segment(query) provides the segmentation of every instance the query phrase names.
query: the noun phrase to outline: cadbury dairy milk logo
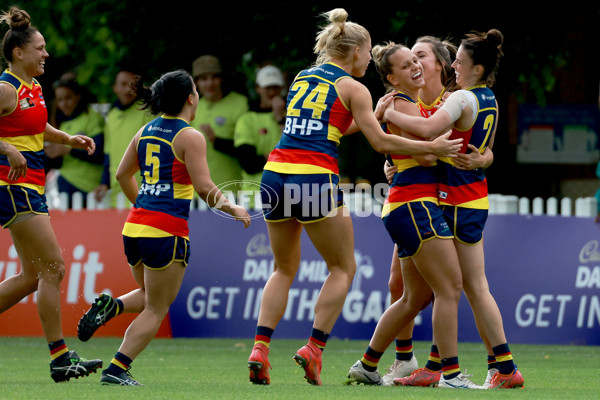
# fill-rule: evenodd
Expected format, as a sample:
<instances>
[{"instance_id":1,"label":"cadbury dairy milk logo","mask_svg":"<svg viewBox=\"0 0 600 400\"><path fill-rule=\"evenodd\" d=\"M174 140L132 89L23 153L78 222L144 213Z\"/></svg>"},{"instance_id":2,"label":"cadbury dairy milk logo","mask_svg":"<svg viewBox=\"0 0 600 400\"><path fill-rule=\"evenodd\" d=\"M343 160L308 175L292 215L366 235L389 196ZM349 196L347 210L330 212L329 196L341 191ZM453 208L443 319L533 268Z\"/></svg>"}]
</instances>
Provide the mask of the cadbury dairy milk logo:
<instances>
[{"instance_id":1,"label":"cadbury dairy milk logo","mask_svg":"<svg viewBox=\"0 0 600 400\"><path fill-rule=\"evenodd\" d=\"M257 234L250 239L246 247L246 254L248 257L267 256L272 256L272 250L265 234Z\"/></svg>"},{"instance_id":2,"label":"cadbury dairy milk logo","mask_svg":"<svg viewBox=\"0 0 600 400\"><path fill-rule=\"evenodd\" d=\"M596 262L600 262L600 243L596 240L592 240L585 244L580 252L579 257L579 261L583 263Z\"/></svg>"}]
</instances>

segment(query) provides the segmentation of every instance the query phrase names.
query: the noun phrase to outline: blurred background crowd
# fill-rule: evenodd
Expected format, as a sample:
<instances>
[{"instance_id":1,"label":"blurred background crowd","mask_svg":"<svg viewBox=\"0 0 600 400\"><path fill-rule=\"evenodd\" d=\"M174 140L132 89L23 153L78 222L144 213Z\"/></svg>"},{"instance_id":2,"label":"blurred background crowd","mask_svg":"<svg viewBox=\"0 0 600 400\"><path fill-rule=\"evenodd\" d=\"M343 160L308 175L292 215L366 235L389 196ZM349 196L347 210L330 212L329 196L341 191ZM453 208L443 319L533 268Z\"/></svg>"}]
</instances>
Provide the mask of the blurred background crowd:
<instances>
[{"instance_id":1,"label":"blurred background crowd","mask_svg":"<svg viewBox=\"0 0 600 400\"><path fill-rule=\"evenodd\" d=\"M280 118L287 87L297 72L314 62L313 47L316 27L322 20L319 15L337 5L312 5L283 1L273 4L244 3L223 5L174 1L156 6L140 1L35 0L16 4L29 11L34 25L44 33L50 58L46 62L46 73L39 78L51 111L50 123L70 133L84 133L95 138L103 151L89 159L77 151L47 147L47 169L60 171L61 191L95 192L101 198L108 188L116 188L110 181L125 145L148 117L134 106L126 85L134 75L141 75L149 84L166 71L182 68L193 74L202 99L194 125L204 132L209 142L209 159L230 167L218 169L224 176L212 176L215 183L242 176L255 179L260 173L264 157L277 140L276 126L264 126L264 114ZM546 3L529 2L526 10L516 0L484 6L479 1L455 3L417 0L406 4L372 6L361 4L345 6L350 19L366 27L371 33L373 45L391 40L411 46L419 36L433 35L459 43L465 33L496 28L504 32L504 54L493 90L499 102L500 118L494 146L495 161L487 172L490 192L528 197L592 197L600 185L596 170L599 158L599 77L596 26L600 16L600 6L553 8ZM347 182L384 182L383 156L372 151L362 135L351 135L340 143L341 177ZM371 91L375 102L385 92L373 65L362 80ZM219 123L221 115L227 115L227 123Z\"/></svg>"}]
</instances>

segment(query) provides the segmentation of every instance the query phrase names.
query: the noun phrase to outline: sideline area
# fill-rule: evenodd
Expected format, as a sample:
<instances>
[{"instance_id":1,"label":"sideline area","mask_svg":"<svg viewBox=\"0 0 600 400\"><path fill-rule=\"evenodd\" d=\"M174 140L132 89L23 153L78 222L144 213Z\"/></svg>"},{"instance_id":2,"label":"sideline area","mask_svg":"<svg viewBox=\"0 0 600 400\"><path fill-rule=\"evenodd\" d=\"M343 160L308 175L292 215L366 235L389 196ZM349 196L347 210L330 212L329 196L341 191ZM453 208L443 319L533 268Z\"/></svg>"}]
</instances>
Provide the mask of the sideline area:
<instances>
[{"instance_id":1,"label":"sideline area","mask_svg":"<svg viewBox=\"0 0 600 400\"><path fill-rule=\"evenodd\" d=\"M512 343L600 345L600 236L598 227L591 218L520 215L489 215L485 234L486 270L491 290L502 312L505 329ZM223 217L210 211L194 210L190 216L190 237L193 244L190 262L182 288L159 332L159 337L244 337L254 332L262 288L272 269L272 258L264 221L256 218L249 229L243 230L233 221L223 222ZM66 261L66 273L63 283L63 325L67 336L76 334L77 322L98 293L107 292L118 295L136 287L123 254L121 228L128 211L110 210L55 211L50 215ZM368 339L388 301L387 283L392 253L392 243L379 217L371 215L366 217L353 217L357 271L341 315L331 334L333 338ZM326 266L304 234L301 267L290 295L287 311L277 330L279 338L302 338L310 331L314 302L327 272ZM36 314L35 299L33 294L0 316L0 336L42 336L39 324L31 324L30 316ZM0 232L0 278L4 279L19 271L19 262L7 229ZM459 341L478 342L479 338L468 303L463 295L459 311L460 324ZM417 318L414 340L431 340L431 310L430 306ZM121 336L133 316L126 315L96 332L101 336Z\"/></svg>"}]
</instances>

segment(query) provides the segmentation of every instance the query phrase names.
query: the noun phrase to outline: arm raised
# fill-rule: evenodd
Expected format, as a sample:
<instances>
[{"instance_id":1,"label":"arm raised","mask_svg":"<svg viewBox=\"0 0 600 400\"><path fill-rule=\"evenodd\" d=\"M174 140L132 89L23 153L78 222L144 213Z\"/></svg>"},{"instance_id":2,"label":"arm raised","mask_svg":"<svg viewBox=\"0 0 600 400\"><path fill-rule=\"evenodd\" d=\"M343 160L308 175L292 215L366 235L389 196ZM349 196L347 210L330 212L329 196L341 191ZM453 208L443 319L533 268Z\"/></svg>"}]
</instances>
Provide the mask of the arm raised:
<instances>
[{"instance_id":1,"label":"arm raised","mask_svg":"<svg viewBox=\"0 0 600 400\"><path fill-rule=\"evenodd\" d=\"M453 156L459 151L462 139L452 140L448 140L449 135L441 137L432 142L412 140L398 136L385 134L374 114L372 108L372 99L370 93L366 87L360 83L352 79L344 79L337 84L340 94L350 109L357 124L371 145L377 152L385 154L417 155L420 154L434 154L441 157L446 156Z\"/></svg>"}]
</instances>

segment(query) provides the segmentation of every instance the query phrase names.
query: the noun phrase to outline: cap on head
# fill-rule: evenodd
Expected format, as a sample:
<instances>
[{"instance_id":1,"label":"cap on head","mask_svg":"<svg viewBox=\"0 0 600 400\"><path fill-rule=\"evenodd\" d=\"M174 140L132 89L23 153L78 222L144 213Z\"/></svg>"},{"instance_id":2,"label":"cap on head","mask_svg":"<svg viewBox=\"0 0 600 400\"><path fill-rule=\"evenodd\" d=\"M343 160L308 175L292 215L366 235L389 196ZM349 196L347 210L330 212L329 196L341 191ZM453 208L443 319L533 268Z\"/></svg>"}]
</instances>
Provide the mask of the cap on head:
<instances>
[{"instance_id":1,"label":"cap on head","mask_svg":"<svg viewBox=\"0 0 600 400\"><path fill-rule=\"evenodd\" d=\"M256 84L262 88L272 86L285 86L283 75L280 70L276 67L271 65L267 65L259 70L256 77Z\"/></svg>"},{"instance_id":2,"label":"cap on head","mask_svg":"<svg viewBox=\"0 0 600 400\"><path fill-rule=\"evenodd\" d=\"M208 74L217 74L222 72L221 68L220 63L217 57L210 55L204 55L194 60L192 68L193 73L193 77L195 78L201 75Z\"/></svg>"}]
</instances>

